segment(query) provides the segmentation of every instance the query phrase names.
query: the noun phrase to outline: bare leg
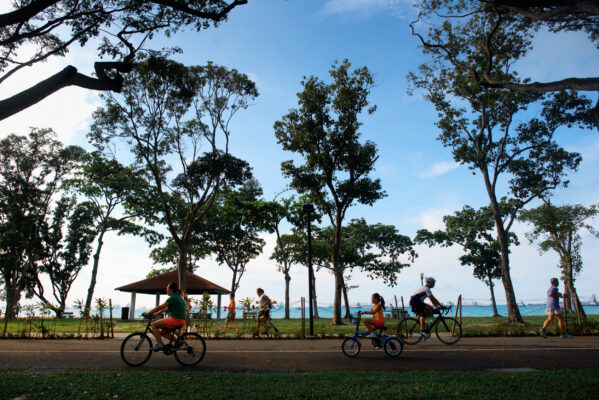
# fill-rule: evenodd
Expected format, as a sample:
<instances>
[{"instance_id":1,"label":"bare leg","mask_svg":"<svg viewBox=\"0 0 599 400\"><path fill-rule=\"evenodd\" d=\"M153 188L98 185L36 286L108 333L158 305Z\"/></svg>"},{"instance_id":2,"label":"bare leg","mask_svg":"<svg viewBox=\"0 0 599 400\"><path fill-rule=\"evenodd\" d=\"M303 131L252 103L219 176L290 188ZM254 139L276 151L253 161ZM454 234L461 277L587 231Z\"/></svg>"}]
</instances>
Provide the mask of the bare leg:
<instances>
[{"instance_id":1,"label":"bare leg","mask_svg":"<svg viewBox=\"0 0 599 400\"><path fill-rule=\"evenodd\" d=\"M232 322L234 325L236 330L236 334L240 333L239 332L239 329L235 319L233 319Z\"/></svg>"},{"instance_id":2,"label":"bare leg","mask_svg":"<svg viewBox=\"0 0 599 400\"><path fill-rule=\"evenodd\" d=\"M153 322L151 325L152 332L156 339L158 345L164 346L162 339L163 334L162 330L166 329L166 325L164 321L165 320L160 320Z\"/></svg>"},{"instance_id":3,"label":"bare leg","mask_svg":"<svg viewBox=\"0 0 599 400\"><path fill-rule=\"evenodd\" d=\"M228 325L229 319L228 316L225 320L224 329L223 327L222 333L226 333L226 332Z\"/></svg>"},{"instance_id":4,"label":"bare leg","mask_svg":"<svg viewBox=\"0 0 599 400\"><path fill-rule=\"evenodd\" d=\"M370 318L367 318L363 320L364 324L366 327L368 332L373 332L376 328L374 324L374 319Z\"/></svg>"},{"instance_id":5,"label":"bare leg","mask_svg":"<svg viewBox=\"0 0 599 400\"><path fill-rule=\"evenodd\" d=\"M548 317L546 321L544 323L542 329L546 329L546 328L553 319L555 317L552 315L548 315Z\"/></svg>"},{"instance_id":6,"label":"bare leg","mask_svg":"<svg viewBox=\"0 0 599 400\"><path fill-rule=\"evenodd\" d=\"M558 323L560 330L560 331L563 335L565 333L565 329L563 320L562 315L556 315L557 319L558 319Z\"/></svg>"}]
</instances>

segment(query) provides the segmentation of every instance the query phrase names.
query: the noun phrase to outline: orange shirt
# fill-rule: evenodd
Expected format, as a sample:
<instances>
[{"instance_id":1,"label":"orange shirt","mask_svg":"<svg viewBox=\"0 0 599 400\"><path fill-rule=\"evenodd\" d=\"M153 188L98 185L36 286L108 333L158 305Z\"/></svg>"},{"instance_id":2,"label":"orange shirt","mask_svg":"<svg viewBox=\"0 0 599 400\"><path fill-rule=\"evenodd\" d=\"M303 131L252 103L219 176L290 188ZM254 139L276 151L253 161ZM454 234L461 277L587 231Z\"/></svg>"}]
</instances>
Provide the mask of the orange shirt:
<instances>
[{"instance_id":1,"label":"orange shirt","mask_svg":"<svg viewBox=\"0 0 599 400\"><path fill-rule=\"evenodd\" d=\"M373 308L373 315L376 320L385 321L385 319L383 313L382 307L380 304L376 304Z\"/></svg>"},{"instance_id":2,"label":"orange shirt","mask_svg":"<svg viewBox=\"0 0 599 400\"><path fill-rule=\"evenodd\" d=\"M235 300L231 300L228 307L228 312L231 313L235 314L235 309L236 305Z\"/></svg>"}]
</instances>

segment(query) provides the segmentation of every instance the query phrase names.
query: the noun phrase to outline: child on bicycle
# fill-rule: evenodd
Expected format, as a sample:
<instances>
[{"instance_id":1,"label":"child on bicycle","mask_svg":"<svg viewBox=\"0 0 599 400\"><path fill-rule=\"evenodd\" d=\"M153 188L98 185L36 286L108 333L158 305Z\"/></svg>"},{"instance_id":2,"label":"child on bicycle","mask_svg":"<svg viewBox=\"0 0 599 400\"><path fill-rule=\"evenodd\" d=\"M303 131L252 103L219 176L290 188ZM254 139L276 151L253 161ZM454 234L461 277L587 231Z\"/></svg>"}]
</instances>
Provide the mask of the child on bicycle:
<instances>
[{"instance_id":1,"label":"child on bicycle","mask_svg":"<svg viewBox=\"0 0 599 400\"><path fill-rule=\"evenodd\" d=\"M378 338L374 330L382 328L385 324L385 319L383 313L384 308L385 310L385 302L382 296L378 293L374 293L371 298L371 302L373 303L373 308L369 311L359 311L358 314L372 314L374 318L365 318L363 321L369 333L366 337L369 338Z\"/></svg>"},{"instance_id":2,"label":"child on bicycle","mask_svg":"<svg viewBox=\"0 0 599 400\"><path fill-rule=\"evenodd\" d=\"M235 298L235 294L231 293L230 297L230 301L229 305L224 309L229 311L228 312L225 320L225 324L222 333L226 333L227 327L228 327L228 323L231 322L235 325L236 333L237 334L239 333L239 329L235 320L236 310L235 312L236 305Z\"/></svg>"},{"instance_id":3,"label":"child on bicycle","mask_svg":"<svg viewBox=\"0 0 599 400\"><path fill-rule=\"evenodd\" d=\"M160 351L164 349L163 337L171 340L172 334L166 330L170 330L186 326L186 305L179 289L177 283L173 282L168 285L166 289L168 297L166 302L154 308L148 312L142 314L143 316L152 318L160 315L166 311L171 317L154 321L151 325L152 331L158 344L151 349L154 351Z\"/></svg>"},{"instance_id":4,"label":"child on bicycle","mask_svg":"<svg viewBox=\"0 0 599 400\"><path fill-rule=\"evenodd\" d=\"M425 285L417 290L411 297L410 301L410 305L412 308L412 312L420 316L420 326L421 330L418 333L426 339L430 338L430 334L425 330L425 317L433 313L433 307L423 302L428 297L435 307L442 308L443 306L432 294L430 289L434 287L436 283L435 279L431 277L427 277L425 280Z\"/></svg>"}]
</instances>

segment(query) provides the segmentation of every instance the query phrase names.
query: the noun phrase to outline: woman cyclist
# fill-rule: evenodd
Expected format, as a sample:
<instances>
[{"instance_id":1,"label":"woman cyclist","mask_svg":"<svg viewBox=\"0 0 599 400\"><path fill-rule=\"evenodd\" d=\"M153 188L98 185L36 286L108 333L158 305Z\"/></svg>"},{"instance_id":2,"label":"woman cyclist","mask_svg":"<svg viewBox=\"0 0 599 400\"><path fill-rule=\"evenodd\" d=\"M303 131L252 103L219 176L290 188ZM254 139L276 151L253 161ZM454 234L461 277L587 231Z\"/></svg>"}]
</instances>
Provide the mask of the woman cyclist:
<instances>
[{"instance_id":1,"label":"woman cyclist","mask_svg":"<svg viewBox=\"0 0 599 400\"><path fill-rule=\"evenodd\" d=\"M142 313L142 315L151 318L160 315L166 311L171 316L167 318L154 321L150 326L158 344L151 349L154 351L160 351L164 349L163 337L171 340L172 334L166 330L169 329L174 329L186 326L186 305L179 289L177 283L173 282L168 285L166 289L168 297L165 303L158 306L146 313Z\"/></svg>"},{"instance_id":2,"label":"woman cyclist","mask_svg":"<svg viewBox=\"0 0 599 400\"><path fill-rule=\"evenodd\" d=\"M378 293L374 293L371 298L371 302L373 303L373 308L369 311L359 311L358 314L372 314L374 318L365 318L363 321L369 333L366 337L369 338L377 338L377 334L373 332L377 329L382 328L385 324L385 319L383 313L384 308L385 310L385 302L382 296Z\"/></svg>"}]
</instances>

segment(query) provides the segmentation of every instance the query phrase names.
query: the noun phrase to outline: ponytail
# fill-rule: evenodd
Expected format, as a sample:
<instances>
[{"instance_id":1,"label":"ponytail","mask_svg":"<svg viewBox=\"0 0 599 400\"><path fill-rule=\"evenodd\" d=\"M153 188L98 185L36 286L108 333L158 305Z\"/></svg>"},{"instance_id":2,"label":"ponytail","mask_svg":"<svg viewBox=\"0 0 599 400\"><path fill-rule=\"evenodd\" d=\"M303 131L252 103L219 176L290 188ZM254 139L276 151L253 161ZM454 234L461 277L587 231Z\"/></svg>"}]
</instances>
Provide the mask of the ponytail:
<instances>
[{"instance_id":1,"label":"ponytail","mask_svg":"<svg viewBox=\"0 0 599 400\"><path fill-rule=\"evenodd\" d=\"M381 305L384 310L385 308L385 301L383 297L379 294L378 293L374 293L373 296Z\"/></svg>"}]
</instances>

